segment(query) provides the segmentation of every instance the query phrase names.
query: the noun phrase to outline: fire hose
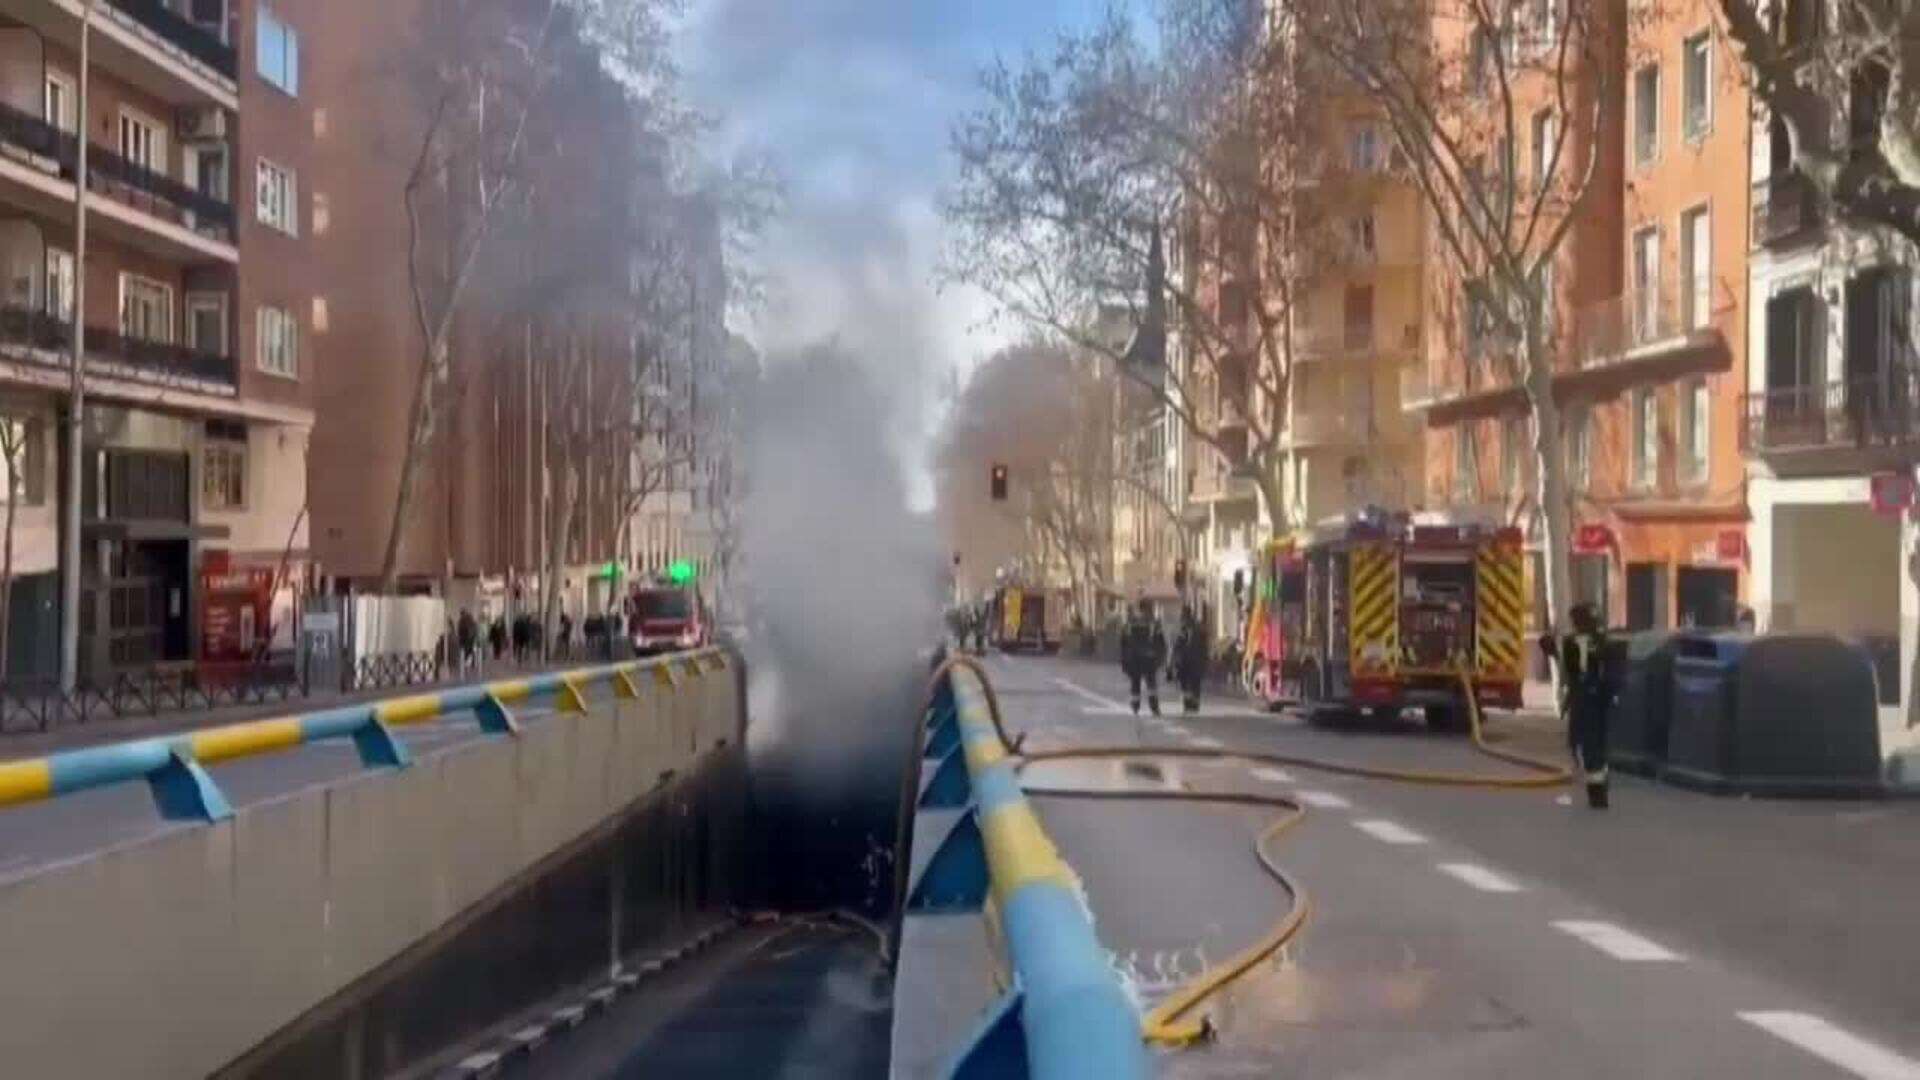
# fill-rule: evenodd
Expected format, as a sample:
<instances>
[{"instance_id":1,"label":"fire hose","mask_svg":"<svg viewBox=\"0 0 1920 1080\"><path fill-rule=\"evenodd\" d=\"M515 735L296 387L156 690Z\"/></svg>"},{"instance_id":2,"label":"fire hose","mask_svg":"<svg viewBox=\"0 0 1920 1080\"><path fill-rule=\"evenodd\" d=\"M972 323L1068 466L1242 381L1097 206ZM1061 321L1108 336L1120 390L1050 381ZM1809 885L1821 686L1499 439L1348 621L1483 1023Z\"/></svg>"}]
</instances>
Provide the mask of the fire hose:
<instances>
[{"instance_id":1,"label":"fire hose","mask_svg":"<svg viewBox=\"0 0 1920 1080\"><path fill-rule=\"evenodd\" d=\"M1573 771L1562 763L1488 744L1472 679L1464 669L1457 672L1468 706L1471 743L1477 752L1527 771L1521 776L1443 770L1402 769L1354 764L1294 754L1198 747L1086 746L1024 752L1024 735L1009 737L995 690L983 666L972 657L954 654L935 668L929 684L929 700L948 671L963 666L979 677L996 735L1006 753L1019 761L1018 768L1051 761L1185 758L1291 767L1344 776L1422 785L1505 790L1535 790L1565 785L1572 777ZM1296 937L1307 920L1311 905L1305 890L1277 863L1270 844L1305 819L1306 807L1285 797L1229 792L1140 791L1022 786L1027 795L1052 798L1178 802L1257 806L1283 810L1283 815L1263 829L1253 842L1254 856L1261 867L1287 893L1290 903L1281 918L1259 939L1175 989L1142 1017L1142 1034L1150 1043L1183 1047L1208 1037L1213 1027L1198 1011L1207 1002Z\"/></svg>"}]
</instances>

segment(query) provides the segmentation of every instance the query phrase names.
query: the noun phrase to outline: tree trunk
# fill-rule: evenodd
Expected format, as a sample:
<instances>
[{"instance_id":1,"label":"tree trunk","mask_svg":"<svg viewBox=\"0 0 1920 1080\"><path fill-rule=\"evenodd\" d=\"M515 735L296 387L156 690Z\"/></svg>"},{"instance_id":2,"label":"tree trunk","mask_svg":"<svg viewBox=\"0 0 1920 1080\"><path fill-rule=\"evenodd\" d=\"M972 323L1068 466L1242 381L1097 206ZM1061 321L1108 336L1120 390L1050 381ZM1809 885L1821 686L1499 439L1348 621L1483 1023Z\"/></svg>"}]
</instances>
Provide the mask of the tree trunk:
<instances>
[{"instance_id":1,"label":"tree trunk","mask_svg":"<svg viewBox=\"0 0 1920 1080\"><path fill-rule=\"evenodd\" d=\"M427 440L426 435L432 413L433 373L438 370L447 347L444 333L438 333L430 343L417 375L408 414L405 449L389 530L382 561L379 590L382 595L391 595L396 591L399 558L406 514L413 500Z\"/></svg>"},{"instance_id":2,"label":"tree trunk","mask_svg":"<svg viewBox=\"0 0 1920 1080\"><path fill-rule=\"evenodd\" d=\"M1529 344L1525 385L1535 424L1535 450L1538 461L1537 497L1542 517L1546 596L1550 626L1542 628L1557 634L1568 628L1568 613L1573 603L1571 575L1572 508L1560 411L1552 393L1552 373L1550 360L1541 355L1537 337Z\"/></svg>"}]
</instances>

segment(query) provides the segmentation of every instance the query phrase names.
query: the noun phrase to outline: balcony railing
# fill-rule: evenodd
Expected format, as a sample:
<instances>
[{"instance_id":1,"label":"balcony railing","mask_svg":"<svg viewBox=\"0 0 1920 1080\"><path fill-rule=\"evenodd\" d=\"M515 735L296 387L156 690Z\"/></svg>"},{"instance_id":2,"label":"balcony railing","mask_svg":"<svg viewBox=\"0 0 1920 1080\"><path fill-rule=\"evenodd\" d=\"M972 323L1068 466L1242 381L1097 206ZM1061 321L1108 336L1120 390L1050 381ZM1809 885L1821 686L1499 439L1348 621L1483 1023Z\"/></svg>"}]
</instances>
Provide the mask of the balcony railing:
<instances>
[{"instance_id":1,"label":"balcony railing","mask_svg":"<svg viewBox=\"0 0 1920 1080\"><path fill-rule=\"evenodd\" d=\"M1696 335L1714 332L1713 316L1718 300L1717 293L1722 291L1711 276L1702 274L1651 289L1627 292L1582 310L1579 321L1579 347L1573 353L1580 368L1619 362L1634 352L1667 343L1682 344Z\"/></svg>"},{"instance_id":2,"label":"balcony railing","mask_svg":"<svg viewBox=\"0 0 1920 1080\"><path fill-rule=\"evenodd\" d=\"M124 12L161 38L229 79L235 78L237 69L235 50L210 31L170 9L158 0L109 0L114 7Z\"/></svg>"},{"instance_id":3,"label":"balcony railing","mask_svg":"<svg viewBox=\"0 0 1920 1080\"><path fill-rule=\"evenodd\" d=\"M1796 170L1772 176L1755 184L1752 197L1753 233L1755 245L1765 246L1786 242L1818 229L1821 223L1816 192L1810 180Z\"/></svg>"},{"instance_id":4,"label":"balcony railing","mask_svg":"<svg viewBox=\"0 0 1920 1080\"><path fill-rule=\"evenodd\" d=\"M200 192L164 174L151 170L97 144L89 147L90 188L153 216L175 221L197 231L231 243L234 224L232 205ZM77 165L78 138L25 111L0 102L0 140L54 163L60 176L71 181Z\"/></svg>"},{"instance_id":5,"label":"balcony railing","mask_svg":"<svg viewBox=\"0 0 1920 1080\"><path fill-rule=\"evenodd\" d=\"M1841 382L1777 388L1747 395L1742 430L1742 445L1745 452L1761 454L1787 451L1899 445L1920 442L1920 373L1906 366L1885 370L1876 377Z\"/></svg>"},{"instance_id":6,"label":"balcony railing","mask_svg":"<svg viewBox=\"0 0 1920 1080\"><path fill-rule=\"evenodd\" d=\"M185 346L141 339L91 324L85 329L89 371L104 374L116 367L129 368L134 379L172 383L187 381L213 383L231 387L238 383L234 358ZM66 352L71 346L70 323L65 317L36 309L9 305L0 307L0 344L56 354L56 364L68 367Z\"/></svg>"},{"instance_id":7,"label":"balcony railing","mask_svg":"<svg viewBox=\"0 0 1920 1080\"><path fill-rule=\"evenodd\" d=\"M1375 340L1372 323L1355 323L1343 327L1331 326L1316 326L1307 328L1299 337L1296 344L1296 358L1303 360L1331 359L1342 355L1371 352L1374 348Z\"/></svg>"}]
</instances>

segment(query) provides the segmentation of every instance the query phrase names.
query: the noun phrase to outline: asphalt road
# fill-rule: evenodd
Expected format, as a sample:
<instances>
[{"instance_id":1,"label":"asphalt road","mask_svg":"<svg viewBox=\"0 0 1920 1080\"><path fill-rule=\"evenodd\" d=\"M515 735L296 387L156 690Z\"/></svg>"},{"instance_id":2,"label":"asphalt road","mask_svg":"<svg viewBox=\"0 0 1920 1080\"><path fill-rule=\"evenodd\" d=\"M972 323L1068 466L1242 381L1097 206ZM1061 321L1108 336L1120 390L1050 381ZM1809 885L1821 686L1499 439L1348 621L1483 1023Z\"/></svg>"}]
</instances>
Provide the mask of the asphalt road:
<instances>
[{"instance_id":1,"label":"asphalt road","mask_svg":"<svg viewBox=\"0 0 1920 1080\"><path fill-rule=\"evenodd\" d=\"M1794 802L1712 798L1622 777L1605 814L1558 801L1559 792L1438 789L1225 762L1168 761L1158 770L1104 763L1045 764L1026 771L1028 785L1268 791L1310 803L1308 818L1279 842L1278 859L1309 893L1312 913L1300 938L1229 991L1212 1012L1221 1034L1213 1044L1164 1056L1168 1076L1329 1077L1857 1077L1920 1080L1920 1000L1907 973L1920 967L1913 903L1920 892L1920 802ZM1044 821L1085 884L1102 940L1148 1003L1258 936L1282 914L1287 898L1251 855L1266 812L1195 805L1037 800ZM1071 660L994 657L989 666L1015 729L1030 731L1029 747L1098 743L1256 748L1358 763L1503 771L1460 738L1427 734L1415 724L1361 731L1312 729L1294 715L1268 716L1229 698L1209 699L1198 717L1135 721L1122 706L1126 687L1113 667ZM1549 753L1557 741L1546 725L1494 716L1489 723L1514 744Z\"/></svg>"},{"instance_id":2,"label":"asphalt road","mask_svg":"<svg viewBox=\"0 0 1920 1080\"><path fill-rule=\"evenodd\" d=\"M102 849L134 842L169 829L199 827L195 822L167 822L159 816L146 783L129 783L75 793L47 801L0 810L0 881L32 874L48 866ZM235 808L268 801L310 787L330 784L365 771L350 739L328 741L275 754L240 759L209 767L215 782ZM469 713L394 729L416 758L443 752L488 737ZM544 723L553 713L544 703L515 711L523 726ZM593 700L611 693L605 686L587 690Z\"/></svg>"}]
</instances>

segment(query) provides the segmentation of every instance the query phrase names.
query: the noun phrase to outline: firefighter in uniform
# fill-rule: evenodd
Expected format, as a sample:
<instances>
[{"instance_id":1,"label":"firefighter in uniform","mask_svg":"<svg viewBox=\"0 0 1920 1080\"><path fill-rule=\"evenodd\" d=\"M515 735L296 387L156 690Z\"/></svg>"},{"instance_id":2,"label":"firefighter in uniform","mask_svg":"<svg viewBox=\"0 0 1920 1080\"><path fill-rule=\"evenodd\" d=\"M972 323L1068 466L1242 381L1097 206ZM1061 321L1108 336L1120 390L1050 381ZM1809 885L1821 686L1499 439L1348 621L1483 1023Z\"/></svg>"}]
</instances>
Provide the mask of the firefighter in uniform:
<instances>
[{"instance_id":1,"label":"firefighter in uniform","mask_svg":"<svg viewBox=\"0 0 1920 1080\"><path fill-rule=\"evenodd\" d=\"M1183 609L1181 623L1173 648L1174 674L1182 691L1184 713L1195 713L1200 709L1202 685L1208 664L1210 644L1205 631L1189 605Z\"/></svg>"},{"instance_id":2,"label":"firefighter in uniform","mask_svg":"<svg viewBox=\"0 0 1920 1080\"><path fill-rule=\"evenodd\" d=\"M1607 642L1591 604L1577 604L1569 612L1574 631L1560 640L1557 657L1561 674L1562 710L1567 722L1569 746L1584 781L1590 808L1601 809L1608 807L1608 716L1614 697L1613 679L1607 657ZM1541 639L1552 656L1551 636Z\"/></svg>"},{"instance_id":3,"label":"firefighter in uniform","mask_svg":"<svg viewBox=\"0 0 1920 1080\"><path fill-rule=\"evenodd\" d=\"M1166 662L1167 643L1163 629L1153 616L1150 602L1142 598L1122 630L1120 657L1122 669L1129 679L1132 711L1137 715L1140 710L1142 687L1144 681L1151 711L1156 716L1160 714L1158 691L1159 672Z\"/></svg>"}]
</instances>

